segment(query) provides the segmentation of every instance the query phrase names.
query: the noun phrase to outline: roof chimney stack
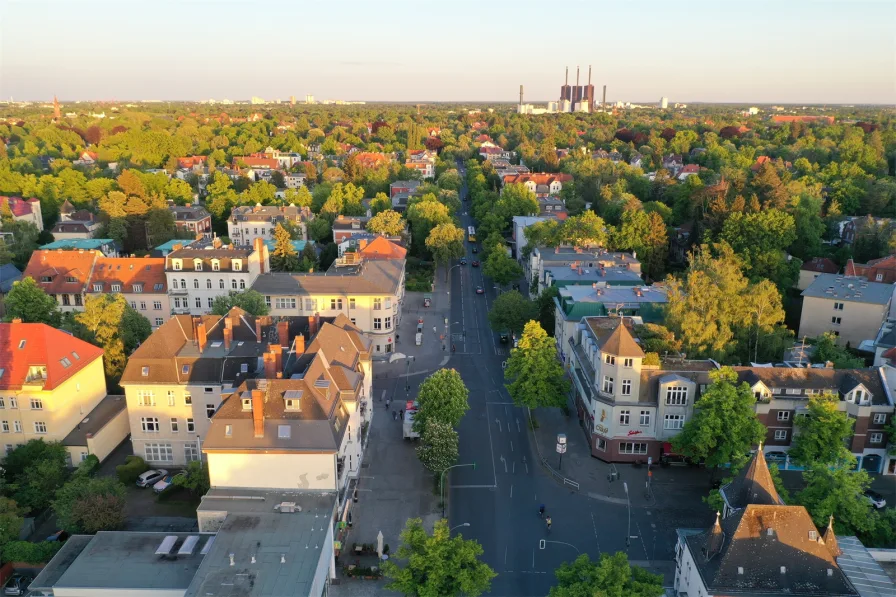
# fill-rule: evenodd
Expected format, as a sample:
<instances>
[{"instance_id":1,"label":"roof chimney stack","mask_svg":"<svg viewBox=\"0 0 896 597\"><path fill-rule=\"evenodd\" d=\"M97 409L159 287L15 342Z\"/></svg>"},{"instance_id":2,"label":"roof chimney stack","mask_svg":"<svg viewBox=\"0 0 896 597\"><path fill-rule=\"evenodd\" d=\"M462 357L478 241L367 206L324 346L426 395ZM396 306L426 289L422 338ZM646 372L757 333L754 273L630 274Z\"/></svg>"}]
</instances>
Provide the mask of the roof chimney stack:
<instances>
[{"instance_id":1,"label":"roof chimney stack","mask_svg":"<svg viewBox=\"0 0 896 597\"><path fill-rule=\"evenodd\" d=\"M263 358L264 374L265 379L275 379L276 367L276 358L273 352L267 352L263 354Z\"/></svg>"},{"instance_id":2,"label":"roof chimney stack","mask_svg":"<svg viewBox=\"0 0 896 597\"><path fill-rule=\"evenodd\" d=\"M294 350L297 355L304 354L305 350L305 339L303 334L300 334L295 337L294 342Z\"/></svg>"},{"instance_id":3,"label":"roof chimney stack","mask_svg":"<svg viewBox=\"0 0 896 597\"><path fill-rule=\"evenodd\" d=\"M206 347L207 343L207 335L205 326L205 322L199 321L196 327L197 333L197 339L198 345L200 352L204 351Z\"/></svg>"},{"instance_id":4,"label":"roof chimney stack","mask_svg":"<svg viewBox=\"0 0 896 597\"><path fill-rule=\"evenodd\" d=\"M223 331L223 338L225 350L229 351L231 347L233 338L233 331L231 327L226 327Z\"/></svg>"},{"instance_id":5,"label":"roof chimney stack","mask_svg":"<svg viewBox=\"0 0 896 597\"><path fill-rule=\"evenodd\" d=\"M283 369L282 362L282 357L283 347L278 343L270 346L270 351L274 358L275 364L275 373L281 373Z\"/></svg>"},{"instance_id":6,"label":"roof chimney stack","mask_svg":"<svg viewBox=\"0 0 896 597\"><path fill-rule=\"evenodd\" d=\"M291 345L290 343L289 330L289 322L286 320L282 320L277 323L277 328L279 344L282 347L286 347L287 351Z\"/></svg>"},{"instance_id":7,"label":"roof chimney stack","mask_svg":"<svg viewBox=\"0 0 896 597\"><path fill-rule=\"evenodd\" d=\"M264 438L264 391L255 389L251 391L252 401L252 411L254 431L254 436L257 438Z\"/></svg>"},{"instance_id":8,"label":"roof chimney stack","mask_svg":"<svg viewBox=\"0 0 896 597\"><path fill-rule=\"evenodd\" d=\"M255 322L255 331L258 343L262 343L262 322L260 317L256 317Z\"/></svg>"}]
</instances>

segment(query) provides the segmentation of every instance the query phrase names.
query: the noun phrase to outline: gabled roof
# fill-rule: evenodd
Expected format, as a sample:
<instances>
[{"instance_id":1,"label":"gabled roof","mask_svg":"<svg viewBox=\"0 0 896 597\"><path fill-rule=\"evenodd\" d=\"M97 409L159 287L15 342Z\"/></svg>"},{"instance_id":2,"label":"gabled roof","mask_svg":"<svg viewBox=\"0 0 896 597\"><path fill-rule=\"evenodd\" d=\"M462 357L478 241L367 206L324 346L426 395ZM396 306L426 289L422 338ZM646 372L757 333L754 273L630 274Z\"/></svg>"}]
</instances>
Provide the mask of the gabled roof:
<instances>
[{"instance_id":1,"label":"gabled roof","mask_svg":"<svg viewBox=\"0 0 896 597\"><path fill-rule=\"evenodd\" d=\"M806 271L826 273L831 274L835 274L839 272L839 266L829 258L816 257L804 262L801 266L801 270ZM852 275L847 271L847 275Z\"/></svg>"},{"instance_id":2,"label":"gabled roof","mask_svg":"<svg viewBox=\"0 0 896 597\"><path fill-rule=\"evenodd\" d=\"M37 284L48 294L75 293L82 293L85 289L87 283L91 276L96 259L103 256L102 252L89 250L38 250L33 253L23 275L34 279ZM43 278L50 278L44 282Z\"/></svg>"},{"instance_id":3,"label":"gabled roof","mask_svg":"<svg viewBox=\"0 0 896 597\"><path fill-rule=\"evenodd\" d=\"M597 342L599 350L617 356L643 358L645 354L634 340L629 329L633 324L632 318L606 317L587 317L582 320L590 329Z\"/></svg>"},{"instance_id":4,"label":"gabled roof","mask_svg":"<svg viewBox=\"0 0 896 597\"><path fill-rule=\"evenodd\" d=\"M572 175L564 173L528 173L524 174L515 174L505 175L503 179L504 185L531 182L537 185L549 185L554 182L559 182L564 183L573 180Z\"/></svg>"},{"instance_id":5,"label":"gabled roof","mask_svg":"<svg viewBox=\"0 0 896 597\"><path fill-rule=\"evenodd\" d=\"M20 217L32 214L33 212L31 201L36 201L36 199L29 200L25 200L20 197L16 197L0 196L0 206L8 204L10 209L14 216Z\"/></svg>"},{"instance_id":6,"label":"gabled roof","mask_svg":"<svg viewBox=\"0 0 896 597\"><path fill-rule=\"evenodd\" d=\"M113 258L101 257L96 260L93 272L88 284L88 292L111 292L111 284L121 284L120 292L127 293L135 292L134 286L142 283L142 294L167 293L167 282L165 272L165 258ZM99 290L95 289L96 284L103 287Z\"/></svg>"},{"instance_id":7,"label":"gabled roof","mask_svg":"<svg viewBox=\"0 0 896 597\"><path fill-rule=\"evenodd\" d=\"M16 390L21 388L28 376L30 367L38 365L46 368L46 378L43 384L44 390L52 390L102 356L102 349L45 324L35 323L17 323L0 323L0 365L0 390Z\"/></svg>"},{"instance_id":8,"label":"gabled roof","mask_svg":"<svg viewBox=\"0 0 896 597\"><path fill-rule=\"evenodd\" d=\"M749 462L739 473L732 482L720 489L724 501L734 510L740 510L751 504L770 505L779 505L783 503L775 487L762 450L761 445Z\"/></svg>"},{"instance_id":9,"label":"gabled roof","mask_svg":"<svg viewBox=\"0 0 896 597\"><path fill-rule=\"evenodd\" d=\"M361 256L366 259L400 259L404 260L408 250L388 240L382 236L377 236L363 248L360 251Z\"/></svg>"}]
</instances>

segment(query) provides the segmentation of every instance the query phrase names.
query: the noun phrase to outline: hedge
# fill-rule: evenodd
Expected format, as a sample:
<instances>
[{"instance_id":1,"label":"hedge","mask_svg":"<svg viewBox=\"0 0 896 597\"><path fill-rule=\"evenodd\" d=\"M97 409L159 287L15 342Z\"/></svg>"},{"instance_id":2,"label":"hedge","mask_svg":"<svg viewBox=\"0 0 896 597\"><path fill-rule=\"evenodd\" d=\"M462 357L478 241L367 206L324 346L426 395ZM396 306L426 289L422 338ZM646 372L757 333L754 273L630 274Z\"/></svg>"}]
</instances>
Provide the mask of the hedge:
<instances>
[{"instance_id":1,"label":"hedge","mask_svg":"<svg viewBox=\"0 0 896 597\"><path fill-rule=\"evenodd\" d=\"M130 485L136 483L138 476L150 468L143 459L134 455L129 455L126 459L124 464L116 467L116 473L120 481L126 485Z\"/></svg>"},{"instance_id":2,"label":"hedge","mask_svg":"<svg viewBox=\"0 0 896 597\"><path fill-rule=\"evenodd\" d=\"M27 541L13 541L6 544L2 551L4 562L20 562L34 565L45 564L49 562L56 553L62 547L62 543L57 541L46 541L35 543Z\"/></svg>"}]
</instances>

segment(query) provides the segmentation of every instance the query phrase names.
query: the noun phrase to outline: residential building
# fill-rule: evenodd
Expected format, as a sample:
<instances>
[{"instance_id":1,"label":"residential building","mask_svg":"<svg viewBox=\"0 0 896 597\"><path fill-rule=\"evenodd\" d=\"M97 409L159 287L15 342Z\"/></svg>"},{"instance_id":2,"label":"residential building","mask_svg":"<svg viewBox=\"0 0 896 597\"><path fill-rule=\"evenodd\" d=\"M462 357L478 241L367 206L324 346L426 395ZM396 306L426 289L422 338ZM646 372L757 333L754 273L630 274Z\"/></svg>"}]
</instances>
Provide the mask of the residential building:
<instances>
[{"instance_id":1,"label":"residential building","mask_svg":"<svg viewBox=\"0 0 896 597\"><path fill-rule=\"evenodd\" d=\"M545 267L541 276L537 281L538 291L555 286L561 288L573 286L579 286L592 287L596 285L639 287L645 283L639 274L623 266L615 267L587 269L580 265L578 267L572 266ZM536 288L530 287L530 293L536 292Z\"/></svg>"},{"instance_id":2,"label":"residential building","mask_svg":"<svg viewBox=\"0 0 896 597\"><path fill-rule=\"evenodd\" d=\"M59 249L74 250L98 251L107 257L118 257L120 248L115 240L111 239L89 238L91 239L73 239L59 240L40 246L39 249L44 250L55 250Z\"/></svg>"},{"instance_id":3,"label":"residential building","mask_svg":"<svg viewBox=\"0 0 896 597\"><path fill-rule=\"evenodd\" d=\"M694 164L688 164L681 167L680 171L676 177L679 181L684 181L690 176L699 174L702 169L700 165Z\"/></svg>"},{"instance_id":4,"label":"residential building","mask_svg":"<svg viewBox=\"0 0 896 597\"><path fill-rule=\"evenodd\" d=\"M775 488L760 449L734 482L721 489L727 514L723 517L717 512L715 523L708 529L677 529L676 560L674 588L677 595L723 596L736 595L752 596L801 595L816 597L856 597L867 594L858 592L836 559L843 555L833 530L833 516L824 532L820 533L804 506L785 506Z\"/></svg>"},{"instance_id":5,"label":"residential building","mask_svg":"<svg viewBox=\"0 0 896 597\"><path fill-rule=\"evenodd\" d=\"M524 265L530 283L530 295L535 296L544 288L554 285L562 286L571 285L588 285L605 282L609 285L635 286L643 284L641 277L641 265L634 253L610 252L601 248L577 248L561 246L559 247L536 247L530 253L529 258Z\"/></svg>"},{"instance_id":6,"label":"residential building","mask_svg":"<svg viewBox=\"0 0 896 597\"><path fill-rule=\"evenodd\" d=\"M539 211L539 215L553 218L561 221L567 219L569 214L566 208L565 201L556 197L549 196L547 197L538 199Z\"/></svg>"},{"instance_id":7,"label":"residential building","mask_svg":"<svg viewBox=\"0 0 896 597\"><path fill-rule=\"evenodd\" d=\"M22 273L14 264L8 263L0 266L0 318L5 314L4 300L6 295L12 288L15 282L20 281L22 277Z\"/></svg>"},{"instance_id":8,"label":"residential building","mask_svg":"<svg viewBox=\"0 0 896 597\"><path fill-rule=\"evenodd\" d=\"M571 336L584 317L603 317L612 315L630 317L644 323L663 323L668 299L667 288L659 283L652 286L617 287L605 285L583 286L568 286L560 288L558 296L554 298L556 328L554 334L562 358L566 347L567 337Z\"/></svg>"},{"instance_id":9,"label":"residential building","mask_svg":"<svg viewBox=\"0 0 896 597\"><path fill-rule=\"evenodd\" d=\"M522 265L526 261L525 257L526 253L525 248L529 245L525 233L526 228L538 222L545 221L553 218L546 215L540 215L538 216L514 216L512 219L511 237L513 241L514 256Z\"/></svg>"},{"instance_id":10,"label":"residential building","mask_svg":"<svg viewBox=\"0 0 896 597\"><path fill-rule=\"evenodd\" d=\"M201 170L206 166L207 160L207 156L194 156L182 157L177 158L178 168L182 170L195 171Z\"/></svg>"},{"instance_id":11,"label":"residential building","mask_svg":"<svg viewBox=\"0 0 896 597\"><path fill-rule=\"evenodd\" d=\"M8 206L13 218L17 221L26 221L36 226L41 232L44 228L41 209L40 202L37 198L24 199L20 197L0 196L0 210Z\"/></svg>"},{"instance_id":12,"label":"residential building","mask_svg":"<svg viewBox=\"0 0 896 597\"><path fill-rule=\"evenodd\" d=\"M303 173L286 172L283 174L285 187L288 189L297 189L306 184L307 175Z\"/></svg>"},{"instance_id":13,"label":"residential building","mask_svg":"<svg viewBox=\"0 0 896 597\"><path fill-rule=\"evenodd\" d=\"M251 246L257 238L272 239L277 225L283 222L288 222L294 225L296 229L301 231L301 240L307 240L307 223L314 217L308 207L284 206L264 206L257 204L253 206L240 206L234 207L227 221L228 235L234 244L240 246Z\"/></svg>"},{"instance_id":14,"label":"residential building","mask_svg":"<svg viewBox=\"0 0 896 597\"><path fill-rule=\"evenodd\" d=\"M842 244L847 245L853 244L858 236L864 234L880 234L890 232L896 227L896 219L890 218L876 218L868 216L866 217L848 217L840 223L840 235Z\"/></svg>"},{"instance_id":15,"label":"residential building","mask_svg":"<svg viewBox=\"0 0 896 597\"><path fill-rule=\"evenodd\" d=\"M396 181L390 184L390 197L394 198L398 194L404 194L413 195L421 185L421 181L415 180L399 180L401 181Z\"/></svg>"},{"instance_id":16,"label":"residential building","mask_svg":"<svg viewBox=\"0 0 896 597\"><path fill-rule=\"evenodd\" d=\"M270 170L278 170L280 166L278 159L265 157L258 154L250 156L234 156L232 162L232 167L235 169L250 168L255 171Z\"/></svg>"},{"instance_id":17,"label":"residential building","mask_svg":"<svg viewBox=\"0 0 896 597\"><path fill-rule=\"evenodd\" d=\"M358 252L363 260L377 260L388 259L405 261L407 254L407 249L381 235L376 235L375 238L369 241L361 241L358 246Z\"/></svg>"},{"instance_id":18,"label":"residential building","mask_svg":"<svg viewBox=\"0 0 896 597\"><path fill-rule=\"evenodd\" d=\"M507 150L497 146L483 145L479 148L479 155L487 161L491 162L495 160L509 160L513 158L514 152Z\"/></svg>"},{"instance_id":19,"label":"residential building","mask_svg":"<svg viewBox=\"0 0 896 597\"><path fill-rule=\"evenodd\" d=\"M335 244L339 244L353 236L366 233L366 227L370 218L366 217L351 216L339 215L334 221L332 225L332 230Z\"/></svg>"},{"instance_id":20,"label":"residential building","mask_svg":"<svg viewBox=\"0 0 896 597\"><path fill-rule=\"evenodd\" d=\"M364 334L373 341L373 352L377 354L391 353L394 349L396 331L401 320L404 291L405 261L400 259L362 259L355 253L348 253L341 259L337 259L328 271L312 273L270 273L258 276L252 288L263 295L273 316L333 317L343 314Z\"/></svg>"},{"instance_id":21,"label":"residential building","mask_svg":"<svg viewBox=\"0 0 896 597\"><path fill-rule=\"evenodd\" d=\"M525 186L539 198L551 196L558 196L562 189L563 184L573 180L572 175L563 173L527 173L525 174L515 174L505 175L502 179L502 187L506 187L509 184L522 184Z\"/></svg>"},{"instance_id":22,"label":"residential building","mask_svg":"<svg viewBox=\"0 0 896 597\"><path fill-rule=\"evenodd\" d=\"M105 294L122 294L133 309L147 318L154 329L160 327L169 319L171 312L165 268L165 260L161 258L108 258L97 255L86 288L86 295Z\"/></svg>"},{"instance_id":23,"label":"residential building","mask_svg":"<svg viewBox=\"0 0 896 597\"><path fill-rule=\"evenodd\" d=\"M218 238L205 246L195 243L186 247L175 244L172 252L165 257L165 267L172 312L198 314L210 312L215 298L233 291L241 291L250 288L260 274L270 271L269 252L262 238L255 238L253 247L222 246Z\"/></svg>"},{"instance_id":24,"label":"residential building","mask_svg":"<svg viewBox=\"0 0 896 597\"><path fill-rule=\"evenodd\" d=\"M853 276L862 277L871 282L877 282L889 284L896 283L896 255L890 255L882 258L871 260L865 264L856 264L852 259L848 260L843 273L847 276Z\"/></svg>"},{"instance_id":25,"label":"residential building","mask_svg":"<svg viewBox=\"0 0 896 597\"><path fill-rule=\"evenodd\" d=\"M407 157L405 163L405 167L419 172L423 179L434 178L435 168L436 153L432 151L423 149L425 150L408 150Z\"/></svg>"},{"instance_id":26,"label":"residential building","mask_svg":"<svg viewBox=\"0 0 896 597\"><path fill-rule=\"evenodd\" d=\"M30 440L62 441L106 398L106 389L102 349L46 324L14 322L0 324L0 371L0 430L6 453ZM69 451L70 460L75 464L87 456L80 452Z\"/></svg>"},{"instance_id":27,"label":"residential building","mask_svg":"<svg viewBox=\"0 0 896 597\"><path fill-rule=\"evenodd\" d=\"M212 236L211 220L211 216L207 210L197 204L188 204L183 206L170 204L168 208L174 216L176 227L188 231L193 234L201 234L207 238Z\"/></svg>"},{"instance_id":28,"label":"residential building","mask_svg":"<svg viewBox=\"0 0 896 597\"><path fill-rule=\"evenodd\" d=\"M100 225L94 214L87 210L77 210L67 199L60 208L60 216L59 221L51 231L55 240L80 239L88 239L93 238Z\"/></svg>"},{"instance_id":29,"label":"residential building","mask_svg":"<svg viewBox=\"0 0 896 597\"><path fill-rule=\"evenodd\" d=\"M684 167L682 155L678 154L669 154L671 155L664 156L662 162L662 168L667 170L672 177L676 177L683 168Z\"/></svg>"},{"instance_id":30,"label":"residential building","mask_svg":"<svg viewBox=\"0 0 896 597\"><path fill-rule=\"evenodd\" d=\"M865 278L842 276L834 274L821 274L802 292L803 302L798 337L815 337L827 332L833 332L838 338L838 344L845 345L858 346L862 341L874 339L883 321L888 317L894 285L875 282L867 282Z\"/></svg>"},{"instance_id":31,"label":"residential building","mask_svg":"<svg viewBox=\"0 0 896 597\"><path fill-rule=\"evenodd\" d=\"M95 262L102 254L97 251L55 249L57 250L38 250L33 253L23 275L31 278L48 294L56 301L62 311L66 312L83 309L85 296Z\"/></svg>"},{"instance_id":32,"label":"residential building","mask_svg":"<svg viewBox=\"0 0 896 597\"><path fill-rule=\"evenodd\" d=\"M365 169L375 169L383 166L387 166L390 162L390 158L383 153L367 152L358 152L354 154L356 161Z\"/></svg>"},{"instance_id":33,"label":"residential building","mask_svg":"<svg viewBox=\"0 0 896 597\"><path fill-rule=\"evenodd\" d=\"M88 167L96 165L98 160L98 157L97 153L90 151L86 150L79 153L79 158L73 161L72 164L75 166L86 166Z\"/></svg>"},{"instance_id":34,"label":"residential building","mask_svg":"<svg viewBox=\"0 0 896 597\"><path fill-rule=\"evenodd\" d=\"M808 288L820 274L837 274L840 270L839 266L829 258L820 257L816 257L802 263L797 284L797 288L802 291Z\"/></svg>"}]
</instances>

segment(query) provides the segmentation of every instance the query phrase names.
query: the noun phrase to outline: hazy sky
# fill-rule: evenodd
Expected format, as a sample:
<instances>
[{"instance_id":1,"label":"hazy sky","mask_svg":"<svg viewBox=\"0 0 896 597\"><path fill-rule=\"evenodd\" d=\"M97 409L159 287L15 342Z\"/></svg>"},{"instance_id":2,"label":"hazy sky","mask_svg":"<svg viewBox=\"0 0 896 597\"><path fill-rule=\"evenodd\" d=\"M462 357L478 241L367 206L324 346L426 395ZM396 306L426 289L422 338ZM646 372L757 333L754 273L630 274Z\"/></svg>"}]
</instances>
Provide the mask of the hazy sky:
<instances>
[{"instance_id":1,"label":"hazy sky","mask_svg":"<svg viewBox=\"0 0 896 597\"><path fill-rule=\"evenodd\" d=\"M0 0L0 97L20 99L156 99L288 99L290 95L377 101L517 101L520 83L525 86L527 102L557 99L567 65L574 85L576 64L581 66L584 85L590 63L598 97L601 85L608 84L608 100L657 101L664 95L675 101L834 103L896 103L896 0L862 1L654 0L541 0L417 1L389 0Z\"/></svg>"}]
</instances>

